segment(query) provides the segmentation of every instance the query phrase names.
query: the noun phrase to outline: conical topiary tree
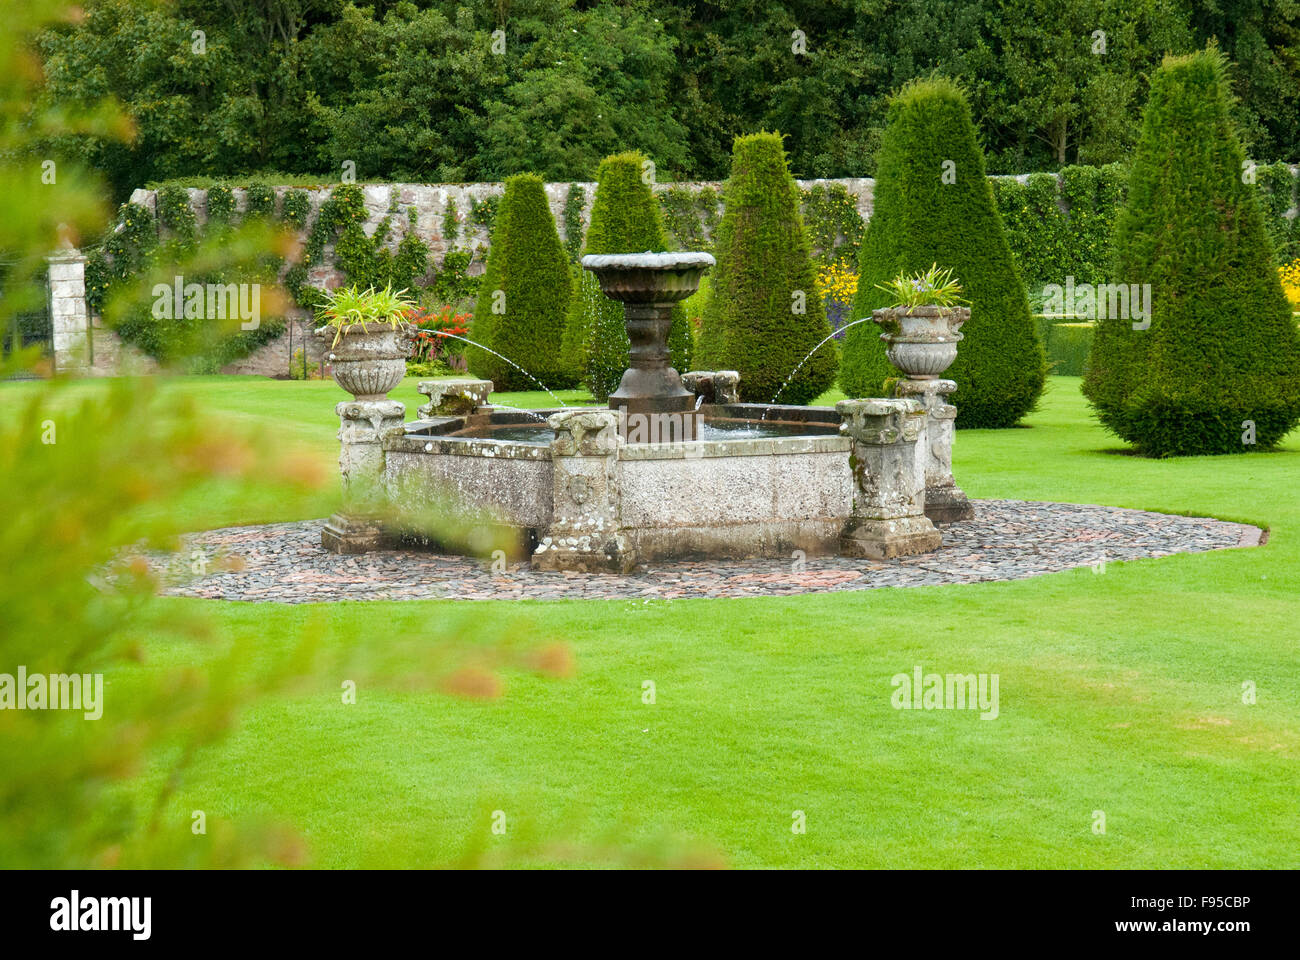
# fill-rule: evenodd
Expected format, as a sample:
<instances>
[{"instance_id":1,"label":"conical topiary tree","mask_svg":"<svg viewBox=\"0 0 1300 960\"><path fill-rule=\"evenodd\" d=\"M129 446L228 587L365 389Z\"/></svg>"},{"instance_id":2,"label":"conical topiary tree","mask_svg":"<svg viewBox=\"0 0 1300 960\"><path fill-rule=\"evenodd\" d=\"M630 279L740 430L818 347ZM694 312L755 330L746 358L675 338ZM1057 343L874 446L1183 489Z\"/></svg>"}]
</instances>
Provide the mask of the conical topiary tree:
<instances>
[{"instance_id":1,"label":"conical topiary tree","mask_svg":"<svg viewBox=\"0 0 1300 960\"><path fill-rule=\"evenodd\" d=\"M1116 224L1116 283L1150 284L1150 317L1102 317L1097 323L1083 389L1105 427L1154 456L1231 453L1273 446L1300 421L1300 340L1280 283L1258 200L1229 113L1231 103L1222 55L1212 49L1166 60L1153 78L1141 137L1131 168L1127 202Z\"/></svg>"},{"instance_id":2,"label":"conical topiary tree","mask_svg":"<svg viewBox=\"0 0 1300 960\"><path fill-rule=\"evenodd\" d=\"M559 354L570 294L568 265L544 191L542 179L529 173L506 178L505 190L495 218L487 264L479 288L479 295L469 337L519 365L548 387L565 385L569 382ZM492 380L498 390L537 390L537 382L486 350L468 346L466 354L473 375Z\"/></svg>"},{"instance_id":3,"label":"conical topiary tree","mask_svg":"<svg viewBox=\"0 0 1300 960\"><path fill-rule=\"evenodd\" d=\"M582 254L632 253L669 250L669 243L658 203L643 177L647 159L639 152L632 151L606 157L598 168L598 182ZM604 297L593 274L578 267L565 335L563 357L570 369L580 368L594 397L603 401L617 388L629 362L630 346L625 326L623 305ZM690 332L684 309L680 304L673 309L669 340L672 365L682 373L690 368Z\"/></svg>"},{"instance_id":4,"label":"conical topiary tree","mask_svg":"<svg viewBox=\"0 0 1300 960\"><path fill-rule=\"evenodd\" d=\"M704 308L696 361L701 368L739 370L742 402L809 403L833 384L837 365L833 344L828 344L804 362L811 350L832 333L816 283L816 272L800 211L798 189L787 167L780 134L766 132L735 138L730 176L723 190L725 210L715 234L716 265L711 276L710 294Z\"/></svg>"},{"instance_id":5,"label":"conical topiary tree","mask_svg":"<svg viewBox=\"0 0 1300 960\"><path fill-rule=\"evenodd\" d=\"M901 274L912 275L935 265L952 269L970 303L971 317L963 328L957 359L944 375L959 384L952 401L958 408L957 426L1011 427L1034 406L1044 385L1046 366L1044 351L1031 316L1025 288L1014 267L965 96L953 81L938 78L910 83L891 99L878 158L873 210L863 242L852 319L869 318L874 309L892 305L891 297L876 286ZM869 320L846 331L839 383L847 394L858 397L885 395L885 380L901 376L887 361L880 328Z\"/></svg>"}]
</instances>

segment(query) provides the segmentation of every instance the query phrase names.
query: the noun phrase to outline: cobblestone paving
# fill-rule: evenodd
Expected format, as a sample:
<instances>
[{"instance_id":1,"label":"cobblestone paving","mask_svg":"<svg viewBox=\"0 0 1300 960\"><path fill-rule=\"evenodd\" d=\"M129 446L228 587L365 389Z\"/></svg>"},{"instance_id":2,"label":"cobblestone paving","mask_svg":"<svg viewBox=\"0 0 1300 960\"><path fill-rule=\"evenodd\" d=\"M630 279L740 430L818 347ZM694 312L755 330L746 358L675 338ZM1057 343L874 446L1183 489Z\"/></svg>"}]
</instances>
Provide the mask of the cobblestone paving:
<instances>
[{"instance_id":1,"label":"cobblestone paving","mask_svg":"<svg viewBox=\"0 0 1300 960\"><path fill-rule=\"evenodd\" d=\"M976 501L976 519L943 527L944 546L937 553L882 562L836 557L809 557L801 564L791 559L678 561L653 563L631 575L543 573L515 563L503 573L493 573L488 561L414 551L383 551L357 557L329 554L319 546L323 520L228 528L190 535L178 556L150 556L151 565L163 576L165 594L241 601L299 603L342 600L477 599L575 599L588 598L659 599L761 596L1015 580L1082 566L1260 544L1261 530L1247 525L1100 506L997 500ZM192 559L198 556L205 574L192 574Z\"/></svg>"}]
</instances>

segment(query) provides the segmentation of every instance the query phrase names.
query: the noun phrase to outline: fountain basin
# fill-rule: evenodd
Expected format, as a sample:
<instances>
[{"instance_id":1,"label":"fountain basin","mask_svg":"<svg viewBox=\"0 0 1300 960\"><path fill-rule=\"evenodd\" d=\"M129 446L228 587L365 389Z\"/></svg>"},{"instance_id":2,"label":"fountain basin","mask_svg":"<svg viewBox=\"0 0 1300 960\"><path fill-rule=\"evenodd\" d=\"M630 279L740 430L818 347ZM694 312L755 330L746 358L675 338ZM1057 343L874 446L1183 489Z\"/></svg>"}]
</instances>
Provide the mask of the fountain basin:
<instances>
[{"instance_id":1,"label":"fountain basin","mask_svg":"<svg viewBox=\"0 0 1300 960\"><path fill-rule=\"evenodd\" d=\"M497 544L517 555L529 555L562 535L573 514L605 509L610 535L620 538L621 549L641 562L664 558L771 557L835 552L853 506L854 483L849 464L850 438L840 435L840 418L834 409L740 404L703 404L698 411L711 439L663 443L632 443L614 435L601 454L588 449L565 453L566 435L526 414L481 407L472 414L412 421L384 438L384 481L391 501L417 512L422 508L445 518L472 542ZM608 411L590 408L607 418ZM536 411L542 417L557 411Z\"/></svg>"}]
</instances>

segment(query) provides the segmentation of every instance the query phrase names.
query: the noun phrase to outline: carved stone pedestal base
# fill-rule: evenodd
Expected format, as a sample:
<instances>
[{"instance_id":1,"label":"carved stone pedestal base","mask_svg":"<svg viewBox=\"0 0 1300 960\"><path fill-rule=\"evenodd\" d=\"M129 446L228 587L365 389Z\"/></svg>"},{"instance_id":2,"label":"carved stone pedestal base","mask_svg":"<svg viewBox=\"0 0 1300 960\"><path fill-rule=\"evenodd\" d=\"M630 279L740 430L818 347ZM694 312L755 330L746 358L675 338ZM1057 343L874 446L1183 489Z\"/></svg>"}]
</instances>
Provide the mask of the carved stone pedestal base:
<instances>
[{"instance_id":1,"label":"carved stone pedestal base","mask_svg":"<svg viewBox=\"0 0 1300 960\"><path fill-rule=\"evenodd\" d=\"M340 420L340 468L343 484L343 509L329 520L322 532L322 547L334 553L362 553L388 545L378 519L383 510L385 500L382 479L384 465L383 436L389 429L401 429L406 408L398 401L382 399L344 401L335 407Z\"/></svg>"},{"instance_id":2,"label":"carved stone pedestal base","mask_svg":"<svg viewBox=\"0 0 1300 960\"><path fill-rule=\"evenodd\" d=\"M905 517L892 519L853 519L840 539L840 554L846 556L863 557L879 560L932 552L939 549L942 544L941 534L927 517Z\"/></svg>"},{"instance_id":3,"label":"carved stone pedestal base","mask_svg":"<svg viewBox=\"0 0 1300 960\"><path fill-rule=\"evenodd\" d=\"M932 552L942 545L941 534L925 514L925 475L918 447L926 438L925 407L915 399L865 399L840 401L835 408L843 420L840 431L852 440L850 465L856 485L852 512L841 537L840 550L843 555L881 559Z\"/></svg>"},{"instance_id":4,"label":"carved stone pedestal base","mask_svg":"<svg viewBox=\"0 0 1300 960\"><path fill-rule=\"evenodd\" d=\"M384 531L377 519L339 514L334 514L329 518L321 533L321 546L330 552L340 554L360 554L375 550L391 548L394 544L393 538Z\"/></svg>"},{"instance_id":5,"label":"carved stone pedestal base","mask_svg":"<svg viewBox=\"0 0 1300 960\"><path fill-rule=\"evenodd\" d=\"M954 427L957 408L947 402L947 397L957 390L957 384L951 380L942 379L920 380L907 379L898 381L895 388L896 396L905 399L915 399L924 406L926 414L926 434L923 455L925 482L925 515L935 523L948 523L973 519L974 509L966 495L955 483L952 471L952 451L955 432Z\"/></svg>"}]
</instances>

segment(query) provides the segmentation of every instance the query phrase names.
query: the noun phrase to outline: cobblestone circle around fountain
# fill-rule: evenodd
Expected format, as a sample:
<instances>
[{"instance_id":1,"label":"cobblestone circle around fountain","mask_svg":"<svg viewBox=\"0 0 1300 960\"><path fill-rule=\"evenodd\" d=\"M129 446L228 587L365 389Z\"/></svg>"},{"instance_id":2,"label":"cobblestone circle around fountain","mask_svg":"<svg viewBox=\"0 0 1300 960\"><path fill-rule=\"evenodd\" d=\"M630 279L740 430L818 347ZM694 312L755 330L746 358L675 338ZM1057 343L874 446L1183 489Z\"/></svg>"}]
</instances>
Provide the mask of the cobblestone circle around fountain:
<instances>
[{"instance_id":1,"label":"cobblestone circle around fountain","mask_svg":"<svg viewBox=\"0 0 1300 960\"><path fill-rule=\"evenodd\" d=\"M777 596L895 587L919 587L1015 580L1088 566L1103 574L1107 563L1260 545L1263 531L1251 525L1103 506L1001 500L975 501L976 519L943 526L943 545L939 552L880 562L836 556L808 556L801 566L793 559L715 560L657 562L630 575L535 571L524 561L495 574L489 561L467 557L407 551L378 551L359 556L329 554L320 545L321 520L226 528L189 535L178 554L148 556L168 595L256 602L308 603L346 600L485 599L618 599L638 601L698 598ZM195 550L208 558L208 573L200 577L189 573Z\"/></svg>"}]
</instances>

